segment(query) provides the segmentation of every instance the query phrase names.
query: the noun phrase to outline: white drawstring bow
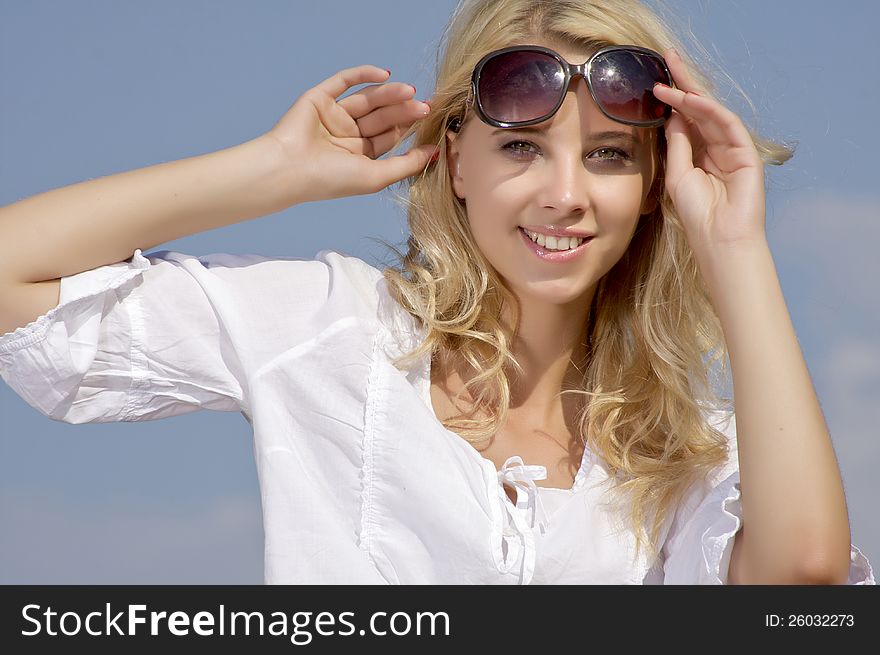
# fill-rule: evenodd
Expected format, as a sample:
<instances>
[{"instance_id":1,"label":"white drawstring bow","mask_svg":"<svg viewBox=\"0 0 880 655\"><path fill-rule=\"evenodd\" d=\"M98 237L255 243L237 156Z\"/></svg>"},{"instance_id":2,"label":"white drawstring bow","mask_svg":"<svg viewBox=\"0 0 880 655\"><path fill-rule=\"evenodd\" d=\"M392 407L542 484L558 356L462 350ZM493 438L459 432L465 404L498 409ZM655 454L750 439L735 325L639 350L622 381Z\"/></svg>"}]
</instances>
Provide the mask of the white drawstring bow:
<instances>
[{"instance_id":1,"label":"white drawstring bow","mask_svg":"<svg viewBox=\"0 0 880 655\"><path fill-rule=\"evenodd\" d=\"M522 584L529 584L534 573L536 556L535 539L532 529L537 523L543 535L549 527L550 522L534 481L547 479L546 467L535 465L525 465L520 456L514 456L507 459L498 474L498 486L499 502L515 528L505 526L500 539L508 544L508 549L506 562L500 542L495 549L497 569L503 573L509 572L519 559L521 550L524 550ZM527 507L531 510L531 521L528 525L521 513L509 502L504 487L505 483L525 492L528 499Z\"/></svg>"}]
</instances>

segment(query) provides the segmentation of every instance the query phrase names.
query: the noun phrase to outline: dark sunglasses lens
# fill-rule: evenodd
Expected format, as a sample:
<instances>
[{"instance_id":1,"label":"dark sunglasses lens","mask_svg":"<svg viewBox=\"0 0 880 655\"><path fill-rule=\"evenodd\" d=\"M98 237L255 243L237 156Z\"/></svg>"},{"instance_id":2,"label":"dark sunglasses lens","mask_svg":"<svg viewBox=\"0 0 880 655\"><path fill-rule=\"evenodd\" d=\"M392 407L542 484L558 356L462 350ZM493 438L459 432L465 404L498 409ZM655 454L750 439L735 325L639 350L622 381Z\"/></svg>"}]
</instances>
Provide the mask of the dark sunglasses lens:
<instances>
[{"instance_id":1,"label":"dark sunglasses lens","mask_svg":"<svg viewBox=\"0 0 880 655\"><path fill-rule=\"evenodd\" d=\"M484 64L478 82L478 95L484 114L498 122L509 123L533 120L549 114L554 108L561 97L565 76L561 65L552 56L532 51L516 51L495 56Z\"/></svg>"},{"instance_id":2,"label":"dark sunglasses lens","mask_svg":"<svg viewBox=\"0 0 880 655\"><path fill-rule=\"evenodd\" d=\"M656 56L629 50L615 50L598 56L593 62L591 74L592 87L598 102L609 115L615 118L636 123L654 121L668 116L669 106L655 98L653 91L654 83L672 84L661 61Z\"/></svg>"}]
</instances>

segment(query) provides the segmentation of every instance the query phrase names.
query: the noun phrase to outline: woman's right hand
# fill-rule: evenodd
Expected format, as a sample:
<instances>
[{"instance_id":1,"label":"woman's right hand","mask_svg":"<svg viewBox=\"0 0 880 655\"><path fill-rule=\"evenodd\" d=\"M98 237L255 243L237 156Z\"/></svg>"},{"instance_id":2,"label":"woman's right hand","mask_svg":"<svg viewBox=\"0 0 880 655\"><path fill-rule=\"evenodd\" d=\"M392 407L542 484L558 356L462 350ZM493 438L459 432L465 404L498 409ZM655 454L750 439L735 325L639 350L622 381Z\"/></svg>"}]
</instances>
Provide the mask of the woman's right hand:
<instances>
[{"instance_id":1,"label":"woman's right hand","mask_svg":"<svg viewBox=\"0 0 880 655\"><path fill-rule=\"evenodd\" d=\"M343 70L305 92L266 135L281 143L284 178L290 180L287 206L297 203L375 193L398 181L421 172L428 164L436 147L429 145L410 149L407 153L381 160L380 156L391 150L401 135L416 122L428 114L429 106L412 98L415 90L411 85L400 83L381 84L389 77L386 70L368 64ZM366 87L338 101L336 99L352 86L371 82L381 83Z\"/></svg>"}]
</instances>

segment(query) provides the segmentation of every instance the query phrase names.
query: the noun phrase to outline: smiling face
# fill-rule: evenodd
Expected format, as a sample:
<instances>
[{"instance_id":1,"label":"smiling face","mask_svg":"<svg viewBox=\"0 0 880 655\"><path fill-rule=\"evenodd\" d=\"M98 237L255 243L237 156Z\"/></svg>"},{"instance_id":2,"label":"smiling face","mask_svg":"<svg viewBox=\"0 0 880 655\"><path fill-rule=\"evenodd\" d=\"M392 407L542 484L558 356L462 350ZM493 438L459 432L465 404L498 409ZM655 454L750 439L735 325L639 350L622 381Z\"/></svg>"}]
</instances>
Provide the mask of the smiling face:
<instances>
[{"instance_id":1,"label":"smiling face","mask_svg":"<svg viewBox=\"0 0 880 655\"><path fill-rule=\"evenodd\" d=\"M658 167L652 130L622 124L605 117L593 101L585 80L579 78L569 88L561 108L550 119L522 131L495 128L482 122L470 108L461 132L448 134L448 165L455 194L465 201L470 229L481 252L521 300L555 304L578 303L591 297L597 283L625 253L641 214L654 210L657 194L650 192ZM567 227L594 237L565 261L551 261L540 256L521 230L521 225ZM571 63L583 63L592 53L567 49L557 44L534 42L554 49Z\"/></svg>"}]
</instances>

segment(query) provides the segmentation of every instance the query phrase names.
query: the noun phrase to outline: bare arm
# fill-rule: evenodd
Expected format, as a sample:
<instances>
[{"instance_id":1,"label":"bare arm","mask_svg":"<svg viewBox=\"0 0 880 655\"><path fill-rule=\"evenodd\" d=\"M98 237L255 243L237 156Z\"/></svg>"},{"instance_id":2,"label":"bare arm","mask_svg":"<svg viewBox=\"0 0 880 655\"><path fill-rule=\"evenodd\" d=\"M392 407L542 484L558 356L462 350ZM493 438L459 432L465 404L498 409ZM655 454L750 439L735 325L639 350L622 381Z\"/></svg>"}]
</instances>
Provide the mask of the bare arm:
<instances>
[{"instance_id":1,"label":"bare arm","mask_svg":"<svg viewBox=\"0 0 880 655\"><path fill-rule=\"evenodd\" d=\"M734 389L737 447L740 474L743 530L736 536L730 559L729 582L745 584L838 584L848 580L851 537L844 490L830 435L782 293L765 230L764 163L749 132L738 116L712 98L694 82L680 56L671 49L665 52L678 89L657 86L655 95L675 108L666 128L667 144L666 187L680 216L723 329L729 353Z\"/></svg>"},{"instance_id":2,"label":"bare arm","mask_svg":"<svg viewBox=\"0 0 880 655\"><path fill-rule=\"evenodd\" d=\"M730 249L724 262L709 264L712 296L716 304L728 344L733 377L742 491L742 509L748 529L737 536L731 560L731 582L751 584L845 584L848 574L851 537L842 480L827 427L783 297L770 250L765 243Z\"/></svg>"},{"instance_id":3,"label":"bare arm","mask_svg":"<svg viewBox=\"0 0 880 655\"><path fill-rule=\"evenodd\" d=\"M92 180L49 191L17 202L0 209L0 334L7 333L46 313L59 302L61 277L129 258L136 248L146 249L171 240L281 210L280 145L272 139L262 137L224 150Z\"/></svg>"},{"instance_id":4,"label":"bare arm","mask_svg":"<svg viewBox=\"0 0 880 655\"><path fill-rule=\"evenodd\" d=\"M352 85L387 80L387 71L367 65L341 71L303 94L271 131L254 139L220 151L91 180L42 193L0 208L0 335L26 324L55 306L59 301L60 278L130 258L135 248L145 250L171 240L280 211L297 203L372 193L426 168L433 146L418 146L403 155L378 159L396 145L397 138L426 113L426 105L411 99L414 89L408 84L376 84L336 101Z\"/></svg>"},{"instance_id":5,"label":"bare arm","mask_svg":"<svg viewBox=\"0 0 880 655\"><path fill-rule=\"evenodd\" d=\"M227 149L96 179L49 191L0 208L0 276L5 284L36 282L55 279L128 258L136 248L147 249L171 240L250 219L281 210L280 147L272 138L261 137Z\"/></svg>"}]
</instances>

